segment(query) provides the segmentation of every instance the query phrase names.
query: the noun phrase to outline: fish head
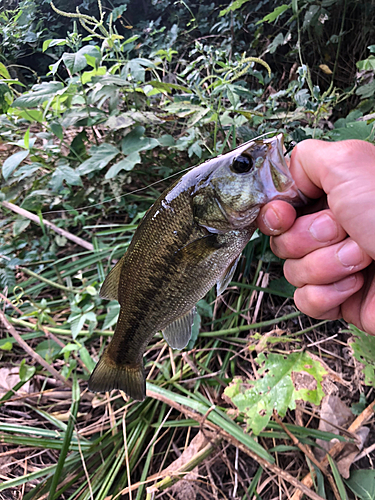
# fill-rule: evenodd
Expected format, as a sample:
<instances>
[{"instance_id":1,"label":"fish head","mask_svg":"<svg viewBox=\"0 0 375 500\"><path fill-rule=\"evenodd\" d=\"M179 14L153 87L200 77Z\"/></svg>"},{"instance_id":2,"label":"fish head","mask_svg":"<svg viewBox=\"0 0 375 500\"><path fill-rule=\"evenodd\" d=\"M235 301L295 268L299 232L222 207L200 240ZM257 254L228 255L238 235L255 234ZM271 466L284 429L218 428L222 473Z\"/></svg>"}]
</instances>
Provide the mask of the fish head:
<instances>
[{"instance_id":1,"label":"fish head","mask_svg":"<svg viewBox=\"0 0 375 500\"><path fill-rule=\"evenodd\" d=\"M277 199L284 200L296 206L304 204L303 195L300 194L290 173L286 162L282 133L270 139L254 140L249 142L232 151L213 160L211 173L206 179L206 185L200 190L200 198L205 199L204 188L205 186L212 202L216 205L217 209L210 208L213 220L205 225L212 227L219 224L223 230L224 220L233 228L242 228L251 225L256 218L262 206L271 201ZM219 211L223 216L220 222Z\"/></svg>"}]
</instances>

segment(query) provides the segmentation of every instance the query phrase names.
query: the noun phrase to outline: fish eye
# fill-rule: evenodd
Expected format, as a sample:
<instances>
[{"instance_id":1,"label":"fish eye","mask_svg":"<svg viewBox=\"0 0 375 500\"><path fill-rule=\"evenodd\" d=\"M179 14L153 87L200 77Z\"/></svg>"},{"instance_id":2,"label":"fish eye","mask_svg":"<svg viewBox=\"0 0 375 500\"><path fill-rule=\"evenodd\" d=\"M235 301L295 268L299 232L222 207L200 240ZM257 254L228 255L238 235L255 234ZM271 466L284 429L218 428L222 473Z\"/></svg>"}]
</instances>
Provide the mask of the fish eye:
<instances>
[{"instance_id":1,"label":"fish eye","mask_svg":"<svg viewBox=\"0 0 375 500\"><path fill-rule=\"evenodd\" d=\"M246 156L237 156L233 161L231 166L231 170L235 173L236 173L240 174L249 172L253 166L253 162L252 159Z\"/></svg>"}]
</instances>

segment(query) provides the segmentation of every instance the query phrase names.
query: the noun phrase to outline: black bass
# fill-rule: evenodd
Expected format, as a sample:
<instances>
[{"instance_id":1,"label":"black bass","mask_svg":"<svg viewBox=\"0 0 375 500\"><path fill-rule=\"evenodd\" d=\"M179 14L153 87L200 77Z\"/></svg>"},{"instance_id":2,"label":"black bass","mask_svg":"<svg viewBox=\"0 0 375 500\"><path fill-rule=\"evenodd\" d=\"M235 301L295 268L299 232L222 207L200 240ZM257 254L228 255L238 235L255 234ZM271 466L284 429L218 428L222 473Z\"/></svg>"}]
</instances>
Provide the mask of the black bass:
<instances>
[{"instance_id":1,"label":"black bass","mask_svg":"<svg viewBox=\"0 0 375 500\"><path fill-rule=\"evenodd\" d=\"M290 174L284 158L283 138L281 134L271 139L249 141L236 149L193 168L164 192L146 214L137 229L126 253L113 268L102 285L100 295L104 298L118 300L121 306L118 322L111 342L100 359L89 380L89 389L97 393L119 388L136 400L143 400L146 394L143 355L146 347L156 332L162 331L164 338L172 348L182 349L188 344L194 319L196 303L216 284L218 296L223 292L231 280L241 253L256 228L255 220L262 206L273 199L282 199L296 205L301 205L300 195Z\"/></svg>"}]
</instances>

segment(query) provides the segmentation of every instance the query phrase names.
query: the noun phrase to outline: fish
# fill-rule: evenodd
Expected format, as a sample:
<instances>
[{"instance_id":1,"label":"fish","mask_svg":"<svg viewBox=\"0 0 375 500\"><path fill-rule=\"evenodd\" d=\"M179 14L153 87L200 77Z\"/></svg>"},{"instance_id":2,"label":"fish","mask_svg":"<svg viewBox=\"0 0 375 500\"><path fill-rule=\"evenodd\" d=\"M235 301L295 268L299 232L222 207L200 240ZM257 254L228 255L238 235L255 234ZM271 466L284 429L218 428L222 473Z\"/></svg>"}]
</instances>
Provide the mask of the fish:
<instances>
[{"instance_id":1,"label":"fish","mask_svg":"<svg viewBox=\"0 0 375 500\"><path fill-rule=\"evenodd\" d=\"M215 284L218 296L225 290L232 278L243 249L249 241L256 228L256 219L262 206L271 200L280 199L297 206L305 202L290 173L284 155L283 135L279 134L273 138L252 140L243 144L232 151L209 160L190 170L164 191L147 212L138 227L126 252L109 273L100 290L100 297L120 302L119 316L112 340L105 350L90 377L87 387L94 392L104 392L118 388L135 400L142 401L146 395L146 387L143 357L146 347L155 334L161 331L165 340L171 348L181 350L189 343L196 311L196 304Z\"/></svg>"}]
</instances>

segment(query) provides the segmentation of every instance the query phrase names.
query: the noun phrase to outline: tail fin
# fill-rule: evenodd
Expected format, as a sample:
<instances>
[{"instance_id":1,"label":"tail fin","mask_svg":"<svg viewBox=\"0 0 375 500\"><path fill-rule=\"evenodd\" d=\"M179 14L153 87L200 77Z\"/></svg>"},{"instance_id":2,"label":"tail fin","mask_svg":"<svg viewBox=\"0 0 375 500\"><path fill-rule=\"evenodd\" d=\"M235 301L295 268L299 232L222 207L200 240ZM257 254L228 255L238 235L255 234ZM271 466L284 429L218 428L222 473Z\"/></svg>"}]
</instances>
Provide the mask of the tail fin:
<instances>
[{"instance_id":1,"label":"tail fin","mask_svg":"<svg viewBox=\"0 0 375 500\"><path fill-rule=\"evenodd\" d=\"M138 401L144 401L146 394L146 387L144 371L142 360L140 364L128 365L123 365L117 364L111 360L105 351L92 373L88 383L89 390L93 392L105 392L114 389L118 389L122 390L129 396Z\"/></svg>"}]
</instances>

